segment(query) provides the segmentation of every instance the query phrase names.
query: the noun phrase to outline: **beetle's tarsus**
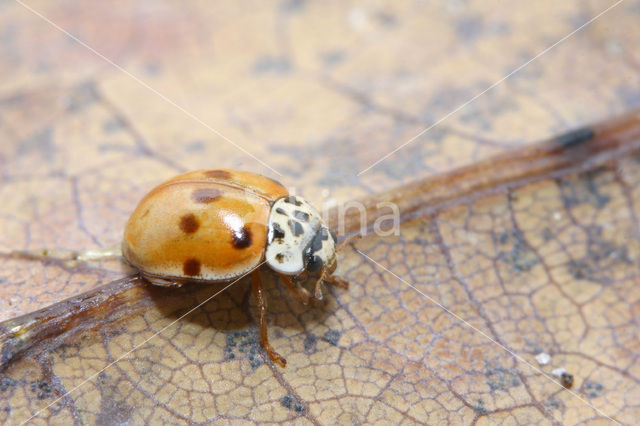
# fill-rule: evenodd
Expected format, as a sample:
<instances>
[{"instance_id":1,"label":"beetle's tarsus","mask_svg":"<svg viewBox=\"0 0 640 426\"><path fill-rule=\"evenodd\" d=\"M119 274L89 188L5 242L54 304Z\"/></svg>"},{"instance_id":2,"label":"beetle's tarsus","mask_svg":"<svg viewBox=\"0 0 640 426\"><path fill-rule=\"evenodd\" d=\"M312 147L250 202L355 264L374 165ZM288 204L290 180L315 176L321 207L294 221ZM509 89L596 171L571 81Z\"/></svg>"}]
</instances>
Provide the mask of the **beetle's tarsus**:
<instances>
[{"instance_id":1,"label":"beetle's tarsus","mask_svg":"<svg viewBox=\"0 0 640 426\"><path fill-rule=\"evenodd\" d=\"M324 279L327 283L340 287L344 289L348 289L349 288L349 284L347 281L332 275L326 275L325 274Z\"/></svg>"},{"instance_id":2,"label":"beetle's tarsus","mask_svg":"<svg viewBox=\"0 0 640 426\"><path fill-rule=\"evenodd\" d=\"M279 274L282 280L285 284L289 290L299 301L305 305L309 304L311 297L309 293L305 288L301 287L297 288L293 282L292 277L284 274Z\"/></svg>"},{"instance_id":3,"label":"beetle's tarsus","mask_svg":"<svg viewBox=\"0 0 640 426\"><path fill-rule=\"evenodd\" d=\"M251 275L252 279L252 287L254 296L259 310L260 318L260 334L261 342L271 360L283 368L286 366L286 360L273 349L268 340L266 314L267 302L266 295L263 288L262 279L259 270L255 270Z\"/></svg>"}]
</instances>

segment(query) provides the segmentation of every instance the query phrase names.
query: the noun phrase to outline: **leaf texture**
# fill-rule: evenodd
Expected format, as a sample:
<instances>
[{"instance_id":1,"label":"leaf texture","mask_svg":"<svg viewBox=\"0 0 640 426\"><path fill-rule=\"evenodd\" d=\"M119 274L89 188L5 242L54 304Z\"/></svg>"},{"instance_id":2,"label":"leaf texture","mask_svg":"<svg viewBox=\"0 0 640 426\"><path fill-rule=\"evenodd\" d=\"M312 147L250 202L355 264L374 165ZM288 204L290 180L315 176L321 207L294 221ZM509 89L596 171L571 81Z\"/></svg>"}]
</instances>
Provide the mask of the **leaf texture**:
<instances>
[{"instance_id":1,"label":"leaf texture","mask_svg":"<svg viewBox=\"0 0 640 426\"><path fill-rule=\"evenodd\" d=\"M484 2L330 5L304 1L244 4L96 2L51 4L35 1L29 6L127 71L114 67L16 2L0 3L0 66L6 78L0 83L0 321L0 419L3 423L106 424L241 422L354 423L634 423L640 414L638 309L640 138L637 113L620 114L639 106L637 2L624 2L369 171L362 171L612 4L605 2L509 2L493 9ZM263 273L268 290L271 344L289 361L285 370L266 361L256 329L257 310L244 279L219 294L220 286L167 289L149 286L117 259L87 265L7 254L12 250L76 249L117 245L129 213L149 187L182 170L213 167L247 168L278 179L320 207L360 199L367 208L369 226L384 213L377 203L391 200L401 208L400 235L360 238L341 252L339 275L350 282L350 290L330 289L324 304L302 307L267 269ZM346 216L345 233L356 234L360 220L352 210ZM561 367L574 376L569 390L551 372ZM549 365L540 366L534 357L542 351L552 355ZM340 225L335 208L330 215L334 229Z\"/></svg>"}]
</instances>

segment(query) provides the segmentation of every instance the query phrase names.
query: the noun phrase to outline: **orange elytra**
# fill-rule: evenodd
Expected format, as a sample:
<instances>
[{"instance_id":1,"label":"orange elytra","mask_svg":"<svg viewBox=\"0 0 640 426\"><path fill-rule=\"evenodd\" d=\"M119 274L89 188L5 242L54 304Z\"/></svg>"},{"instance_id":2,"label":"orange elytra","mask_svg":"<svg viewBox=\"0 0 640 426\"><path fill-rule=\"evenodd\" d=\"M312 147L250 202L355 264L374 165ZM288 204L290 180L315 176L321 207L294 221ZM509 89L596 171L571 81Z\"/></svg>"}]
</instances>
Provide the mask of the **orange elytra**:
<instances>
[{"instance_id":1,"label":"orange elytra","mask_svg":"<svg viewBox=\"0 0 640 426\"><path fill-rule=\"evenodd\" d=\"M250 172L222 169L218 170L202 170L185 173L164 182L153 189L142 199L132 214L125 228L122 250L123 257L152 284L166 286L179 286L187 282L207 283L228 282L251 272L254 296L260 311L260 330L262 343L271 359L284 368L286 362L268 343L266 324L266 297L257 267L264 262L279 274L283 282L294 295L306 305L311 298L322 299L320 285L322 281L346 287L348 283L331 275L336 267L336 237L328 228L317 211L301 197L290 195L286 188L272 179ZM313 296L305 289L296 285L294 277L305 277L309 273L318 275Z\"/></svg>"}]
</instances>

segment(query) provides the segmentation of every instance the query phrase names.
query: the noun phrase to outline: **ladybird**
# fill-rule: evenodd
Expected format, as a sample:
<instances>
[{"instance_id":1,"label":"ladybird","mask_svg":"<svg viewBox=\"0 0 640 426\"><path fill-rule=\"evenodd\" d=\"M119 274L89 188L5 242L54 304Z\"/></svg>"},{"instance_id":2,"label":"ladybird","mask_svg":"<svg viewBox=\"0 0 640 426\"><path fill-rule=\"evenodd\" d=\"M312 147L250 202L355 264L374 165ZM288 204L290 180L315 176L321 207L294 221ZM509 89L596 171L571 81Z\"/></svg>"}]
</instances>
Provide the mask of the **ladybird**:
<instances>
[{"instance_id":1,"label":"ladybird","mask_svg":"<svg viewBox=\"0 0 640 426\"><path fill-rule=\"evenodd\" d=\"M188 282L208 284L231 281L251 272L253 293L260 312L260 333L261 341L270 359L282 367L286 365L286 360L274 350L268 342L266 316L267 301L258 267L263 263L279 274L282 281L298 300L307 305L311 299L322 299L320 286L323 281L346 288L347 282L332 275L337 266L336 253L337 240L322 219L317 210L301 197L289 194L288 190L278 182L252 172L222 169L218 170L199 170L179 175L156 186L140 201L127 222L122 243L122 256L150 283L163 286L180 286ZM304 288L296 285L296 279L304 279L309 274L317 277L313 296Z\"/></svg>"}]
</instances>

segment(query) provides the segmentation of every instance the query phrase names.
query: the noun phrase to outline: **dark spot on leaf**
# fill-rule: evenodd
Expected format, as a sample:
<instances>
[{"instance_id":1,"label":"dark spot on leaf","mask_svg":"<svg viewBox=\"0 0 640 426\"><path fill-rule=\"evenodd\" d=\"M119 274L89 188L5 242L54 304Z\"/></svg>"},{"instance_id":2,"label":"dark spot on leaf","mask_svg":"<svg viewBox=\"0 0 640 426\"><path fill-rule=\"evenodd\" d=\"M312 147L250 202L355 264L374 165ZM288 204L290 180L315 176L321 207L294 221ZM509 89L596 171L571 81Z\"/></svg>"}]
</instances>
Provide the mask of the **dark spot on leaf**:
<instances>
[{"instance_id":1,"label":"dark spot on leaf","mask_svg":"<svg viewBox=\"0 0 640 426\"><path fill-rule=\"evenodd\" d=\"M304 340L304 346L305 352L310 353L312 353L316 351L317 343L318 340L316 336L312 333L308 333Z\"/></svg>"},{"instance_id":2,"label":"dark spot on leaf","mask_svg":"<svg viewBox=\"0 0 640 426\"><path fill-rule=\"evenodd\" d=\"M592 139L595 134L593 130L589 128L581 128L566 133L555 138L557 144L565 148L579 145Z\"/></svg>"},{"instance_id":3,"label":"dark spot on leaf","mask_svg":"<svg viewBox=\"0 0 640 426\"><path fill-rule=\"evenodd\" d=\"M194 202L199 203L205 204L210 203L221 197L222 193L219 189L213 188L201 188L196 190L192 194L192 198Z\"/></svg>"},{"instance_id":4,"label":"dark spot on leaf","mask_svg":"<svg viewBox=\"0 0 640 426\"><path fill-rule=\"evenodd\" d=\"M328 330L324 335L324 339L329 343L334 346L337 346L340 338L341 336L341 332L337 330Z\"/></svg>"},{"instance_id":5,"label":"dark spot on leaf","mask_svg":"<svg viewBox=\"0 0 640 426\"><path fill-rule=\"evenodd\" d=\"M523 234L518 230L511 230L501 234L497 239L500 244L512 245L510 251L500 251L499 256L501 258L508 262L515 270L522 272L528 271L540 261L536 253L530 248L525 239Z\"/></svg>"},{"instance_id":6,"label":"dark spot on leaf","mask_svg":"<svg viewBox=\"0 0 640 426\"><path fill-rule=\"evenodd\" d=\"M393 27L397 26L398 22L396 16L388 12L384 11L382 11L378 13L375 16L377 20L382 26L390 28Z\"/></svg>"},{"instance_id":7,"label":"dark spot on leaf","mask_svg":"<svg viewBox=\"0 0 640 426\"><path fill-rule=\"evenodd\" d=\"M492 391L506 391L510 388L521 384L517 371L513 369L509 369L499 366L488 366L488 370L484 373L487 379L487 384Z\"/></svg>"},{"instance_id":8,"label":"dark spot on leaf","mask_svg":"<svg viewBox=\"0 0 640 426\"><path fill-rule=\"evenodd\" d=\"M181 217L179 226L182 231L186 233L195 233L199 228L200 224L197 218L193 214L189 213Z\"/></svg>"},{"instance_id":9,"label":"dark spot on leaf","mask_svg":"<svg viewBox=\"0 0 640 426\"><path fill-rule=\"evenodd\" d=\"M604 388L602 384L589 380L587 380L584 384L584 388L586 392L586 396L590 398L594 398L602 396Z\"/></svg>"},{"instance_id":10,"label":"dark spot on leaf","mask_svg":"<svg viewBox=\"0 0 640 426\"><path fill-rule=\"evenodd\" d=\"M306 4L306 0L286 0L282 2L281 7L282 10L289 13L293 12L297 12L303 9Z\"/></svg>"},{"instance_id":11,"label":"dark spot on leaf","mask_svg":"<svg viewBox=\"0 0 640 426\"><path fill-rule=\"evenodd\" d=\"M328 52L321 55L321 59L323 63L327 66L333 66L338 64L342 62L346 57L345 52L340 50L336 50Z\"/></svg>"},{"instance_id":12,"label":"dark spot on leaf","mask_svg":"<svg viewBox=\"0 0 640 426\"><path fill-rule=\"evenodd\" d=\"M241 358L248 359L253 370L257 369L263 362L261 358L258 354L261 353L262 349L256 330L252 329L251 331L247 330L235 331L231 332L226 335L226 344L223 350L225 360L231 360Z\"/></svg>"},{"instance_id":13,"label":"dark spot on leaf","mask_svg":"<svg viewBox=\"0 0 640 426\"><path fill-rule=\"evenodd\" d=\"M189 258L191 259L186 260L183 265L183 271L185 275L190 276L196 276L200 274L201 266L201 265L200 261L194 258Z\"/></svg>"},{"instance_id":14,"label":"dark spot on leaf","mask_svg":"<svg viewBox=\"0 0 640 426\"><path fill-rule=\"evenodd\" d=\"M205 172L204 171L205 176L211 178L217 179L228 180L231 178L231 173L225 170L210 170Z\"/></svg>"},{"instance_id":15,"label":"dark spot on leaf","mask_svg":"<svg viewBox=\"0 0 640 426\"><path fill-rule=\"evenodd\" d=\"M473 406L474 411L479 414L485 414L487 413L487 409L484 407L484 403L483 399L479 398L477 400L477 404Z\"/></svg>"},{"instance_id":16,"label":"dark spot on leaf","mask_svg":"<svg viewBox=\"0 0 640 426\"><path fill-rule=\"evenodd\" d=\"M285 74L291 71L292 67L291 63L287 57L279 56L263 56L256 61L252 68L252 72L255 74Z\"/></svg>"},{"instance_id":17,"label":"dark spot on leaf","mask_svg":"<svg viewBox=\"0 0 640 426\"><path fill-rule=\"evenodd\" d=\"M291 408L293 403L296 400L290 395L285 395L281 400L281 405L286 408L290 409Z\"/></svg>"},{"instance_id":18,"label":"dark spot on leaf","mask_svg":"<svg viewBox=\"0 0 640 426\"><path fill-rule=\"evenodd\" d=\"M1 377L0 378L0 392L2 392L6 391L10 388L12 388L16 386L17 382L13 379L9 377L5 376Z\"/></svg>"},{"instance_id":19,"label":"dark spot on leaf","mask_svg":"<svg viewBox=\"0 0 640 426\"><path fill-rule=\"evenodd\" d=\"M303 229L302 225L298 222L294 220L290 219L288 222L288 224L291 230L295 236L298 236L303 234Z\"/></svg>"},{"instance_id":20,"label":"dark spot on leaf","mask_svg":"<svg viewBox=\"0 0 640 426\"><path fill-rule=\"evenodd\" d=\"M244 226L238 230L234 231L232 237L232 242L233 246L237 249L242 249L246 248L250 246L252 242L252 235L250 229L246 226Z\"/></svg>"}]
</instances>

